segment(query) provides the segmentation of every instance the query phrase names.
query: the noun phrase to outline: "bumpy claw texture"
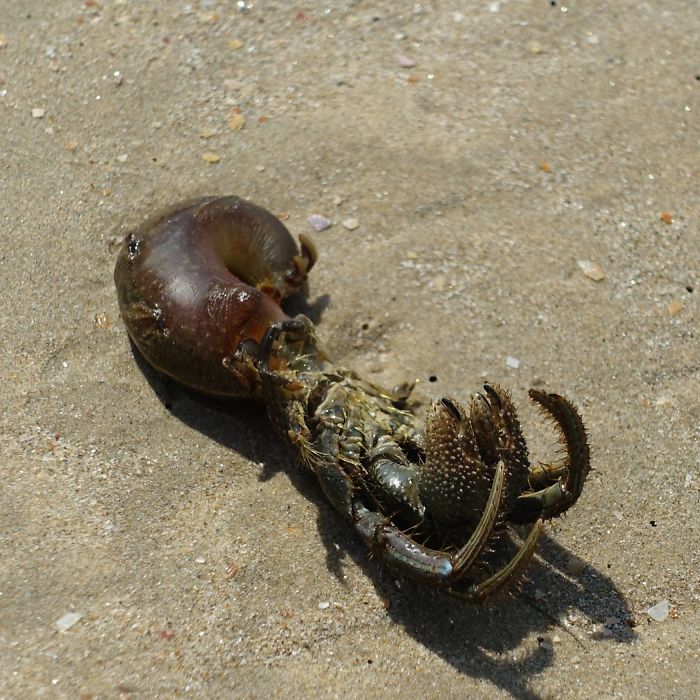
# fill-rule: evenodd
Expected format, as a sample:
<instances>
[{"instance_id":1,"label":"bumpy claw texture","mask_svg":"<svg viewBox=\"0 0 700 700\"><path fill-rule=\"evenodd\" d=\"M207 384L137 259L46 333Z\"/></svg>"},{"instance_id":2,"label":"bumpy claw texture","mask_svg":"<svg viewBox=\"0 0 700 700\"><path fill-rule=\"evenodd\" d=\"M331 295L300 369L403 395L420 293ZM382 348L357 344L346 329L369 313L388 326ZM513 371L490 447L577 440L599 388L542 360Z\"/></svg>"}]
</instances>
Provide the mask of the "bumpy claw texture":
<instances>
[{"instance_id":1,"label":"bumpy claw texture","mask_svg":"<svg viewBox=\"0 0 700 700\"><path fill-rule=\"evenodd\" d=\"M590 468L586 431L575 407L561 396L531 389L530 397L557 429L566 456L550 463L530 464L527 448L510 394L493 383L471 398L468 411L450 396L432 403L423 427L407 406L408 388L389 391L360 378L354 372L334 365L319 346L313 324L305 317L288 318L277 301L300 287L317 256L311 243L303 238L300 253L284 226L267 211L234 197L199 199L172 209L127 237L115 273L122 316L135 343L154 367L188 385L208 393L263 398L276 433L295 450L300 462L315 474L326 496L376 555L395 570L469 600L479 602L511 582L532 558L545 521L570 509L580 496Z\"/></svg>"}]
</instances>

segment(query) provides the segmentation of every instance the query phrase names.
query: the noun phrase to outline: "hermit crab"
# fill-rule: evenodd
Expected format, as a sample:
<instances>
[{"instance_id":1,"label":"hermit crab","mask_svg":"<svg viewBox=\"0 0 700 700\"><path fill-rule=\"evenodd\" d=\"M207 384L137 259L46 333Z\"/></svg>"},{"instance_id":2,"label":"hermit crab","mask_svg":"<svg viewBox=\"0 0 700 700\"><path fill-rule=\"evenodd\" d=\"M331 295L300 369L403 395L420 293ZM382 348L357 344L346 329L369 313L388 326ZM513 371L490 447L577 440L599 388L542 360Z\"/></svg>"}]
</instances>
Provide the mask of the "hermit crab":
<instances>
[{"instance_id":1,"label":"hermit crab","mask_svg":"<svg viewBox=\"0 0 700 700\"><path fill-rule=\"evenodd\" d=\"M388 391L333 363L319 344L313 323L304 316L288 317L279 305L283 298L301 289L318 256L312 243L302 235L299 248L283 224L267 210L234 196L202 198L182 203L157 216L126 236L116 264L115 277L121 316L136 347L157 370L198 391L215 395L264 400L275 432L295 449L299 463L314 473L330 502L350 523L374 555L399 572L468 600L480 601L512 581L530 560L546 520L562 514L577 502L590 468L586 431L577 409L563 396L532 389L529 396L556 427L564 448L560 460L532 465L510 394L497 384L486 384L465 409L451 396L433 402L422 425L413 411L408 384Z\"/></svg>"}]
</instances>

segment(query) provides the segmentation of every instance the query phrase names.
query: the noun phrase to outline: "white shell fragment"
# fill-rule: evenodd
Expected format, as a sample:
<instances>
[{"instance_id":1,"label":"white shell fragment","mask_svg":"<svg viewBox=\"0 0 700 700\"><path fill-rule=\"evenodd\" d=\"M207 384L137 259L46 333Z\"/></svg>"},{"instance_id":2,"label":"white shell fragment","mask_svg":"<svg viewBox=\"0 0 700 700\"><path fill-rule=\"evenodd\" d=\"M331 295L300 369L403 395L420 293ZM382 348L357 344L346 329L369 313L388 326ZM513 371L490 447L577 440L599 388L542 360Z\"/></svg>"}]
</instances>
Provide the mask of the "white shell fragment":
<instances>
[{"instance_id":1,"label":"white shell fragment","mask_svg":"<svg viewBox=\"0 0 700 700\"><path fill-rule=\"evenodd\" d=\"M324 231L332 226L333 222L329 219L319 214L313 214L308 217L308 221L311 226L318 232Z\"/></svg>"},{"instance_id":2,"label":"white shell fragment","mask_svg":"<svg viewBox=\"0 0 700 700\"><path fill-rule=\"evenodd\" d=\"M602 281L606 276L605 270L598 264L588 260L578 260L577 263L579 267L585 275L594 281Z\"/></svg>"},{"instance_id":3,"label":"white shell fragment","mask_svg":"<svg viewBox=\"0 0 700 700\"><path fill-rule=\"evenodd\" d=\"M344 227L349 230L354 230L359 227L359 223L358 219L354 218L348 218L342 222Z\"/></svg>"},{"instance_id":4,"label":"white shell fragment","mask_svg":"<svg viewBox=\"0 0 700 700\"><path fill-rule=\"evenodd\" d=\"M398 65L403 68L411 68L416 65L415 61L406 55L401 54L396 56L396 60Z\"/></svg>"},{"instance_id":5,"label":"white shell fragment","mask_svg":"<svg viewBox=\"0 0 700 700\"><path fill-rule=\"evenodd\" d=\"M508 356L506 359L506 366L512 369L518 369L520 365L520 360L517 358L512 356Z\"/></svg>"},{"instance_id":6,"label":"white shell fragment","mask_svg":"<svg viewBox=\"0 0 700 700\"><path fill-rule=\"evenodd\" d=\"M668 617L670 612L671 606L668 600L662 600L646 610L647 615L653 620L657 622L664 622Z\"/></svg>"},{"instance_id":7,"label":"white shell fragment","mask_svg":"<svg viewBox=\"0 0 700 700\"><path fill-rule=\"evenodd\" d=\"M77 612L70 612L65 614L55 622L57 629L61 632L65 632L78 622L82 618L82 614Z\"/></svg>"}]
</instances>

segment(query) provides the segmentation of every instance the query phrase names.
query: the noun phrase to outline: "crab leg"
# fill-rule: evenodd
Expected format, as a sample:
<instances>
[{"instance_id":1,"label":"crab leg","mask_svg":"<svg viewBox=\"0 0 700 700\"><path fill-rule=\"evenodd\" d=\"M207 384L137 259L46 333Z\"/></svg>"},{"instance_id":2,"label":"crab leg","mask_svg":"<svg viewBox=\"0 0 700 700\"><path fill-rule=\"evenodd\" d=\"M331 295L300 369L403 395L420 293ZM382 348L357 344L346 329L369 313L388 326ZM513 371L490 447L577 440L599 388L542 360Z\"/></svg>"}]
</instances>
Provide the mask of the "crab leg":
<instances>
[{"instance_id":1,"label":"crab leg","mask_svg":"<svg viewBox=\"0 0 700 700\"><path fill-rule=\"evenodd\" d=\"M581 494L586 477L590 470L589 449L583 422L575 407L565 397L532 389L530 393L531 399L540 405L544 413L555 422L566 449L567 456L564 460L549 465L543 464L533 470L530 482L532 486L543 484L548 484L539 490L523 494L516 499L513 509L508 515L509 520L516 523L530 522L538 518L550 519L563 513L575 503Z\"/></svg>"},{"instance_id":2,"label":"crab leg","mask_svg":"<svg viewBox=\"0 0 700 700\"><path fill-rule=\"evenodd\" d=\"M538 541L544 527L544 520L540 517L533 525L527 537L513 558L493 575L480 583L473 585L465 591L450 588L450 593L475 603L481 602L512 580L527 563L534 552Z\"/></svg>"}]
</instances>

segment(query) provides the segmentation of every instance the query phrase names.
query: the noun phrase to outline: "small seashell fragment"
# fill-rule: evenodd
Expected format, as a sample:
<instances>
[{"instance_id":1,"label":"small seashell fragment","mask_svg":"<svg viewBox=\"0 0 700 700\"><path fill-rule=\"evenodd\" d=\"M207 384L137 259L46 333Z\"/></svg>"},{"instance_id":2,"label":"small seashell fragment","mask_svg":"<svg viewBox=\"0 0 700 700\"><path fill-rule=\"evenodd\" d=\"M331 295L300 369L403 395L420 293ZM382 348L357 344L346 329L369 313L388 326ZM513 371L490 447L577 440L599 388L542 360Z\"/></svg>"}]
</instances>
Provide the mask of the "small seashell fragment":
<instances>
[{"instance_id":1,"label":"small seashell fragment","mask_svg":"<svg viewBox=\"0 0 700 700\"><path fill-rule=\"evenodd\" d=\"M32 117L37 119L42 118L45 116L45 109L41 108L33 108L31 111Z\"/></svg>"},{"instance_id":2,"label":"small seashell fragment","mask_svg":"<svg viewBox=\"0 0 700 700\"><path fill-rule=\"evenodd\" d=\"M671 608L670 604L668 600L663 600L648 608L646 612L649 618L657 622L663 622L668 618Z\"/></svg>"},{"instance_id":3,"label":"small seashell fragment","mask_svg":"<svg viewBox=\"0 0 700 700\"><path fill-rule=\"evenodd\" d=\"M506 359L506 366L512 369L518 369L520 365L520 360L517 358L512 356L508 356Z\"/></svg>"},{"instance_id":4,"label":"small seashell fragment","mask_svg":"<svg viewBox=\"0 0 700 700\"><path fill-rule=\"evenodd\" d=\"M414 60L407 56L402 54L396 55L396 60L398 65L403 68L413 68L416 64Z\"/></svg>"},{"instance_id":5,"label":"small seashell fragment","mask_svg":"<svg viewBox=\"0 0 700 700\"><path fill-rule=\"evenodd\" d=\"M82 614L77 612L70 612L65 614L55 622L55 625L60 632L65 632L78 622L82 618Z\"/></svg>"},{"instance_id":6,"label":"small seashell fragment","mask_svg":"<svg viewBox=\"0 0 700 700\"><path fill-rule=\"evenodd\" d=\"M218 163L221 159L220 155L216 153L212 152L206 152L202 154L202 159L206 162L212 164Z\"/></svg>"},{"instance_id":7,"label":"small seashell fragment","mask_svg":"<svg viewBox=\"0 0 700 700\"><path fill-rule=\"evenodd\" d=\"M235 113L229 120L228 125L231 130L238 131L242 129L245 124L245 118L243 114L239 113Z\"/></svg>"},{"instance_id":8,"label":"small seashell fragment","mask_svg":"<svg viewBox=\"0 0 700 700\"><path fill-rule=\"evenodd\" d=\"M588 260L578 260L577 263L579 267L585 275L594 281L598 282L603 280L606 276L604 269L598 264Z\"/></svg>"},{"instance_id":9,"label":"small seashell fragment","mask_svg":"<svg viewBox=\"0 0 700 700\"><path fill-rule=\"evenodd\" d=\"M324 231L332 226L333 222L329 219L319 214L312 214L307 219L310 225L318 232Z\"/></svg>"},{"instance_id":10,"label":"small seashell fragment","mask_svg":"<svg viewBox=\"0 0 700 700\"><path fill-rule=\"evenodd\" d=\"M568 558L567 564L566 571L568 575L575 576L582 574L586 567L586 563L582 560L574 556Z\"/></svg>"},{"instance_id":11,"label":"small seashell fragment","mask_svg":"<svg viewBox=\"0 0 700 700\"><path fill-rule=\"evenodd\" d=\"M359 222L357 218L346 218L342 223L345 228L349 230L356 230L359 226Z\"/></svg>"}]
</instances>

